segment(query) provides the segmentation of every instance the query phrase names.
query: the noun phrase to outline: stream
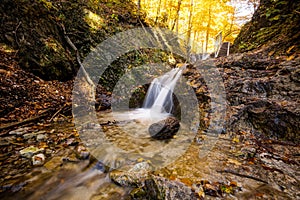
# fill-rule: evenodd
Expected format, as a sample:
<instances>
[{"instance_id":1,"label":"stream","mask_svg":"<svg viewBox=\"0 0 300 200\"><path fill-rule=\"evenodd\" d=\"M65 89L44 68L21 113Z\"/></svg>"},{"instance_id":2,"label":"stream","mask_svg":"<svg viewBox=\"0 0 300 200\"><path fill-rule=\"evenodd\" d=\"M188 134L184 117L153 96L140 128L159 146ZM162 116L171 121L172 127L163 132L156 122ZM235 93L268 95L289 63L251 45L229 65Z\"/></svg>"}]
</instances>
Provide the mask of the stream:
<instances>
[{"instance_id":1,"label":"stream","mask_svg":"<svg viewBox=\"0 0 300 200\"><path fill-rule=\"evenodd\" d=\"M260 195L267 199L296 199L298 192L299 166L295 163L280 159L269 153L261 152L257 147L254 141L246 137L248 133L240 135L239 141L233 140L229 135L221 135L216 146L211 151L206 158L199 158L199 150L204 139L201 135L196 137L186 148L184 153L173 162L165 163L165 167L156 170L153 173L159 176L165 177L171 180L176 180L190 186L196 183L203 183L207 200L221 195L218 188L224 187L226 192L222 194L224 199L250 199ZM44 166L33 166L29 163L27 171L21 173L18 165L7 165L8 172L5 171L1 178L5 180L6 185L1 187L2 191L1 196L2 199L77 199L127 199L132 188L118 186L112 182L108 176L105 166L92 157L85 159L79 158L75 148L81 143L75 145L64 139L64 142L54 146L56 151L46 155L47 157ZM73 123L64 123L60 122L44 129L35 130L32 132L45 131L48 139L53 138L55 132L48 131L55 127L56 135L61 132L72 134ZM270 144L279 151L284 152L298 152L298 146L289 146L277 144ZM114 143L118 144L127 149L131 149L135 144L132 142L124 141L122 137L113 139ZM111 124L106 126L108 130L105 133L109 135L121 127ZM131 121L125 125L129 127L132 126L138 129L143 126L141 124ZM161 157L157 156L156 159L152 159L151 163L161 163ZM17 163L21 160L28 160L27 158L17 157L12 163ZM109 119L111 112L104 112L101 116L106 116L105 119ZM151 139L144 141L144 144L151 143ZM53 148L49 145L45 152ZM18 173L12 174L15 169ZM136 157L129 158L133 160L137 158ZM137 144L142 141L136 140ZM30 133L30 128L26 130ZM258 154L255 160L255 154ZM169 151L164 154L168 155ZM148 159L145 155L144 159ZM210 193L212 196L206 195Z\"/></svg>"},{"instance_id":2,"label":"stream","mask_svg":"<svg viewBox=\"0 0 300 200\"><path fill-rule=\"evenodd\" d=\"M192 120L184 120L185 115L181 115L180 128L174 138L166 140L157 140L149 136L148 129L150 125L171 115L172 107L164 102L171 102L174 85L166 88L152 87L147 98L152 99L150 103L146 101L143 108L120 111L109 110L97 112L98 123L85 124L83 130L76 130L72 118L62 116L57 118L54 123L43 122L13 130L2 136L0 142L2 168L0 194L1 199L61 199L65 200L72 199L128 199L135 185L144 185L144 174L139 177L132 174L133 169L148 163L153 168L149 171L151 179L161 181L154 188L175 195L179 192L184 194L184 190L172 191L173 186L183 184L200 199L299 199L299 145L283 141L278 141L263 137L244 124L243 128L234 133L221 134L213 138L203 130L192 128L196 122ZM202 110L200 118L206 121L209 116L209 111ZM203 148L206 144L214 144L205 152ZM133 167L121 173L117 170L128 169L128 165ZM173 77L168 83L177 84ZM166 79L155 79L155 83L161 82ZM175 76L179 72L173 69ZM181 113L185 113L181 104ZM163 181L156 177L163 177ZM160 90L165 95L160 95ZM125 176L119 175L125 172ZM172 187L166 186L171 183Z\"/></svg>"}]
</instances>

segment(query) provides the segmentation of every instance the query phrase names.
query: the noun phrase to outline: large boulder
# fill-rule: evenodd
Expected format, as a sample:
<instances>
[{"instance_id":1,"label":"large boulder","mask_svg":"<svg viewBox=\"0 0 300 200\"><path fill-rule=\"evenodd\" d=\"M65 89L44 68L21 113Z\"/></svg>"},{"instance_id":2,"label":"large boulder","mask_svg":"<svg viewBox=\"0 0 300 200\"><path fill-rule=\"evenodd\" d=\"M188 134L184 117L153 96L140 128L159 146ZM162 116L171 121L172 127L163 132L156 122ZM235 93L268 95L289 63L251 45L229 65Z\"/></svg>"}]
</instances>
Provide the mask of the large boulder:
<instances>
[{"instance_id":1,"label":"large boulder","mask_svg":"<svg viewBox=\"0 0 300 200\"><path fill-rule=\"evenodd\" d=\"M179 120L174 117L169 117L165 119L155 123L149 126L148 130L152 138L161 140L164 139L171 139L176 133L179 130L180 126Z\"/></svg>"},{"instance_id":2,"label":"large boulder","mask_svg":"<svg viewBox=\"0 0 300 200\"><path fill-rule=\"evenodd\" d=\"M139 188L144 190L146 194L143 198L139 197L136 198L132 197L132 199L141 200L139 199L145 199L145 197L146 196L148 199L152 199L179 200L193 200L202 199L192 188L178 181L173 181L159 176L151 175L151 178L146 180L145 182L145 186L143 188Z\"/></svg>"},{"instance_id":3,"label":"large boulder","mask_svg":"<svg viewBox=\"0 0 300 200\"><path fill-rule=\"evenodd\" d=\"M190 187L178 181L173 181L163 177L158 176L151 174L152 168L151 164L145 161L138 163L124 166L119 169L116 169L110 172L109 176L114 183L123 187L132 187L133 189L130 194L131 199L135 200L152 199L182 200L187 199L185 200L201 199L197 193Z\"/></svg>"},{"instance_id":4,"label":"large boulder","mask_svg":"<svg viewBox=\"0 0 300 200\"><path fill-rule=\"evenodd\" d=\"M118 169L112 170L109 174L110 179L115 183L118 185L125 187L140 187L144 186L145 183L144 183L147 178L148 180L150 176L149 172L153 171L151 164L147 163L149 162L143 161L145 162L135 163L137 164L126 165Z\"/></svg>"}]
</instances>

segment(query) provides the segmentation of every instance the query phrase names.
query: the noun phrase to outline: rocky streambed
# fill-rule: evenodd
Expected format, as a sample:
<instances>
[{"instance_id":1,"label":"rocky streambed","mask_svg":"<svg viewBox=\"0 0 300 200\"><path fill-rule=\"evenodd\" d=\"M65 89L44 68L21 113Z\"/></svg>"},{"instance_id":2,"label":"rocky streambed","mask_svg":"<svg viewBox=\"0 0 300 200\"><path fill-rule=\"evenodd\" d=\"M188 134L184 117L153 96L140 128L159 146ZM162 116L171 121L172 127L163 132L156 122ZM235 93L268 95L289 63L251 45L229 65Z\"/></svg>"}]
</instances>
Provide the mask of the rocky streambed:
<instances>
[{"instance_id":1,"label":"rocky streambed","mask_svg":"<svg viewBox=\"0 0 300 200\"><path fill-rule=\"evenodd\" d=\"M251 52L218 59L215 64L222 78L226 94L226 109L223 113L226 125L219 133L218 137L214 137L206 131L211 122L211 115L214 111L210 105L212 97L197 66L208 66L207 61L187 68L184 75L194 89L199 100L200 120L200 128L197 134L190 140L186 139L189 144L180 155L172 162L167 162L163 168L157 168L156 160L150 160L146 157L133 157L127 161L115 166L115 170L105 166L91 155L86 144L81 139L80 133L75 129L71 119L60 115L54 118L55 123L42 122L38 124L19 127L1 134L1 158L0 197L4 199L300 199L300 174L299 170L300 154L299 139L300 115L299 111L300 87L300 58L296 56L292 60L285 57L272 58L260 52ZM118 131L124 124L130 125L130 122L113 123L105 112L103 117L98 120L107 136L115 145L129 149L140 142L146 145L145 149L141 147L137 150L141 152L151 149L148 143L162 147L185 137L180 131L171 141L153 140L150 136L140 139L136 135L132 135L130 142L127 138L117 137ZM208 145L207 141L212 141L212 146L202 156L203 146ZM158 159L166 158L175 152L165 151ZM91 129L100 125L91 124ZM185 127L181 122L180 127Z\"/></svg>"},{"instance_id":2,"label":"rocky streambed","mask_svg":"<svg viewBox=\"0 0 300 200\"><path fill-rule=\"evenodd\" d=\"M115 183L124 186L130 186L136 188L132 193L133 199L219 199L300 199L299 186L299 161L300 109L300 87L299 74L300 58L296 56L292 59L288 57L270 57L265 52L259 52L246 53L218 59L214 62L210 61L199 62L187 69L184 75L196 92L199 102L199 108L202 112L200 124L200 130L185 153L175 161L163 168L150 173L146 170L143 174L137 175L134 170L140 163L110 172L110 176ZM217 138L212 139L210 134L205 131L205 127L209 126L212 111L210 105L213 94L209 91L199 67L203 67L209 70L209 66L215 65L221 75L226 93L226 107L225 126ZM202 156L204 144L213 139L212 146L206 156ZM216 80L214 84L220 84Z\"/></svg>"}]
</instances>

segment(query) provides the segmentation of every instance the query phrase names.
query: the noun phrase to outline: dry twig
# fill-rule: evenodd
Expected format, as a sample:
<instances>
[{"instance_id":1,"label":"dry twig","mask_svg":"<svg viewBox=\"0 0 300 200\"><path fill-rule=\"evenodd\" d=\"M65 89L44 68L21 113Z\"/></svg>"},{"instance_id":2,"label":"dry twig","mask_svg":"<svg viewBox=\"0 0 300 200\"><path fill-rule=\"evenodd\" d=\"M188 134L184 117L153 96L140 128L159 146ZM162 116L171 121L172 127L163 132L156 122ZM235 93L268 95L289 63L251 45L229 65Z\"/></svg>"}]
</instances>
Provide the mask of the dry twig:
<instances>
[{"instance_id":1,"label":"dry twig","mask_svg":"<svg viewBox=\"0 0 300 200\"><path fill-rule=\"evenodd\" d=\"M247 178L255 180L261 182L268 184L268 182L259 178L244 174L239 173L235 171L227 169L223 170L217 170L218 173L228 173L233 174L238 176Z\"/></svg>"}]
</instances>

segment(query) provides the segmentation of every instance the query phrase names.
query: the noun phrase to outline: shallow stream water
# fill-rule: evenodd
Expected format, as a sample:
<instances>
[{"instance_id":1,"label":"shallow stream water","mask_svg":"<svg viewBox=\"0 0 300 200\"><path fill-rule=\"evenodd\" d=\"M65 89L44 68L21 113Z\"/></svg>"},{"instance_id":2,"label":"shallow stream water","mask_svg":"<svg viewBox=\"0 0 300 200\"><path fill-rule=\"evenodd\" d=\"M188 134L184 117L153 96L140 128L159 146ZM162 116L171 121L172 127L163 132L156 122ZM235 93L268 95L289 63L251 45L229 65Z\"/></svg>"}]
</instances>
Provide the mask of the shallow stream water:
<instances>
[{"instance_id":1,"label":"shallow stream water","mask_svg":"<svg viewBox=\"0 0 300 200\"><path fill-rule=\"evenodd\" d=\"M251 135L244 134L237 139L231 135L220 135L216 144L204 158L200 158L201 146L207 137L199 133L191 138L186 135L184 125L175 138L170 141L160 141L152 140L145 132L149 124L142 120L131 119L115 121L111 112L104 112L99 115L99 122L103 130L102 134L115 146L129 153L125 154L105 154L99 160L109 164L114 163L112 167L119 167L140 158L147 159L157 168L153 173L171 180L180 181L190 186L195 183L205 182L212 185L216 183L229 184L233 183L238 187L234 192L223 195L221 199L255 199L259 197L266 199L297 199L299 195L299 169L296 156L294 162L283 160L273 155L280 155L285 153L297 155L300 146L289 146L277 144L269 144L278 151L273 154L258 150L261 148L254 143ZM46 163L42 166L29 166L26 173L16 173L16 175L6 175L0 198L5 199L62 199L66 200L73 199L89 200L112 199L127 199L131 189L120 187L112 183L106 173L108 169L91 154L90 159L78 159L75 155L76 147L69 144L69 139L64 138L61 143L48 147L53 150L51 156L47 154ZM66 137L74 133L74 127L72 123L67 122L56 124L50 127L33 127L36 132L44 130L48 140L63 133ZM17 160L6 166L10 171L22 169L14 169L14 164ZM206 199L221 198L205 195ZM115 113L120 117L129 113ZM186 148L179 148L183 142ZM256 154L249 157L250 152ZM53 133L48 131L55 129ZM27 159L19 157L17 159ZM98 127L100 125L92 125Z\"/></svg>"}]
</instances>

